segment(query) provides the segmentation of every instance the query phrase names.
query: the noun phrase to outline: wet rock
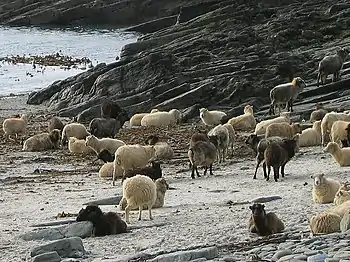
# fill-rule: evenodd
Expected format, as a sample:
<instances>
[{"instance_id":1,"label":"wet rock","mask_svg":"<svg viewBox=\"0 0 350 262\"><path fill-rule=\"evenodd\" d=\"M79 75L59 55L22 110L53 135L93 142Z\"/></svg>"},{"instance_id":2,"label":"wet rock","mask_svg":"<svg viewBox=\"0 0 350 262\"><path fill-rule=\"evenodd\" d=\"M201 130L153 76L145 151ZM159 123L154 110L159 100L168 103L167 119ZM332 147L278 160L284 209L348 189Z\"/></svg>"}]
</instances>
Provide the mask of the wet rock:
<instances>
[{"instance_id":1,"label":"wet rock","mask_svg":"<svg viewBox=\"0 0 350 262\"><path fill-rule=\"evenodd\" d=\"M273 261L277 261L281 258L285 256L293 254L292 253L292 251L288 249L284 249L277 251L273 256L271 260Z\"/></svg>"},{"instance_id":2,"label":"wet rock","mask_svg":"<svg viewBox=\"0 0 350 262\"><path fill-rule=\"evenodd\" d=\"M34 257L32 261L35 262L60 262L61 260L61 258L56 251L52 251L54 252L49 252L38 255Z\"/></svg>"},{"instance_id":3,"label":"wet rock","mask_svg":"<svg viewBox=\"0 0 350 262\"><path fill-rule=\"evenodd\" d=\"M180 251L172 253L166 254L161 255L154 258L148 261L152 262L161 262L182 261L188 261L201 258L206 258L207 260L212 259L218 256L218 251L217 247L209 247L207 248L200 249L185 251Z\"/></svg>"}]
</instances>

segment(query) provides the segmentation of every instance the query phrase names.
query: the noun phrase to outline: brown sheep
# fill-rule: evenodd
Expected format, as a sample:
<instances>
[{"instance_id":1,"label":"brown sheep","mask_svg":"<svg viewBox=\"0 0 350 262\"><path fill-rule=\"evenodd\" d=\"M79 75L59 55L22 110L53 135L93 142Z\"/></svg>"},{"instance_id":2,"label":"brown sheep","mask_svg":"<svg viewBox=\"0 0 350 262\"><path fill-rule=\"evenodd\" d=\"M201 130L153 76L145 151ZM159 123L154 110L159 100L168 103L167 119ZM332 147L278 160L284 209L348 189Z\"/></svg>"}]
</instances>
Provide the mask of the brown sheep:
<instances>
[{"instance_id":1,"label":"brown sheep","mask_svg":"<svg viewBox=\"0 0 350 262\"><path fill-rule=\"evenodd\" d=\"M265 236L273 234L282 232L284 229L284 223L278 218L276 214L272 212L266 213L264 205L259 203L254 203L253 205L249 207L252 211L252 214L249 220L248 226L251 233L256 233L261 236Z\"/></svg>"},{"instance_id":2,"label":"brown sheep","mask_svg":"<svg viewBox=\"0 0 350 262\"><path fill-rule=\"evenodd\" d=\"M277 136L285 138L291 138L298 133L300 134L302 133L302 129L300 124L298 123L289 124L287 123L273 123L267 127L266 130L266 135L265 133L266 138L274 136Z\"/></svg>"}]
</instances>

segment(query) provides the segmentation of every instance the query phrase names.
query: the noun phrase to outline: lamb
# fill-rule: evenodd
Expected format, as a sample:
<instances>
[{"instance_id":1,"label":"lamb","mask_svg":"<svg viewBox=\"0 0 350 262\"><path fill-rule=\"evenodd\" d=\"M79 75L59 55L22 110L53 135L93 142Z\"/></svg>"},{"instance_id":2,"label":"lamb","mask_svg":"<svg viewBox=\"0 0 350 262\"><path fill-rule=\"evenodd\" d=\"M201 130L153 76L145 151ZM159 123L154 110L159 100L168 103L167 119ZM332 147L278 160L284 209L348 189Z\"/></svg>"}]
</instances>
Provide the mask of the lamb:
<instances>
[{"instance_id":1,"label":"lamb","mask_svg":"<svg viewBox=\"0 0 350 262\"><path fill-rule=\"evenodd\" d=\"M210 170L210 174L213 175L212 170L212 165L215 160L217 156L217 150L214 144L210 142L204 141L198 141L191 147L190 148L188 152L188 156L191 163L192 169L191 178L193 179L195 178L194 171L196 170L197 177L200 177L197 167L198 166L205 166L205 169L204 174L205 176L209 165Z\"/></svg>"},{"instance_id":2,"label":"lamb","mask_svg":"<svg viewBox=\"0 0 350 262\"><path fill-rule=\"evenodd\" d=\"M156 200L151 209L163 207L164 205L165 194L166 192L169 188L169 186L164 178L159 178L155 181L157 194ZM125 210L127 203L125 198L122 198L119 203L119 206L121 210ZM145 204L143 207L143 211L144 210L148 208ZM137 209L132 209L135 210Z\"/></svg>"},{"instance_id":3,"label":"lamb","mask_svg":"<svg viewBox=\"0 0 350 262\"><path fill-rule=\"evenodd\" d=\"M269 125L266 129L266 133L265 135L267 139L267 137L278 136L286 138L291 138L298 133L302 134L302 129L299 123L294 123L290 125L290 124L283 122L285 123L273 123Z\"/></svg>"},{"instance_id":4,"label":"lamb","mask_svg":"<svg viewBox=\"0 0 350 262\"><path fill-rule=\"evenodd\" d=\"M310 177L314 180L312 192L312 197L314 202L319 204L332 203L334 200L335 195L339 189L341 185L339 181L329 178L324 177L324 174L318 174Z\"/></svg>"},{"instance_id":5,"label":"lamb","mask_svg":"<svg viewBox=\"0 0 350 262\"><path fill-rule=\"evenodd\" d=\"M256 124L255 131L254 133L258 135L265 134L266 130L266 129L270 124L275 123L281 123L283 122L290 123L290 113L288 112L284 112L280 114L280 116L275 118L262 121Z\"/></svg>"},{"instance_id":6,"label":"lamb","mask_svg":"<svg viewBox=\"0 0 350 262\"><path fill-rule=\"evenodd\" d=\"M328 137L328 136L330 133L333 123L338 120L349 121L350 121L350 114L343 113L329 112L331 113L327 113L322 120L321 125L321 129L322 145L325 146L326 140Z\"/></svg>"},{"instance_id":7,"label":"lamb","mask_svg":"<svg viewBox=\"0 0 350 262\"><path fill-rule=\"evenodd\" d=\"M257 156L258 152L257 147L258 147L258 143L264 138L265 138L265 134L261 135L251 134L246 138L245 143L245 144L249 145L253 150L254 152L254 156Z\"/></svg>"},{"instance_id":8,"label":"lamb","mask_svg":"<svg viewBox=\"0 0 350 262\"><path fill-rule=\"evenodd\" d=\"M314 122L312 128L308 128L302 131L302 132L299 137L299 146L302 147L314 146L321 145L321 120L319 120Z\"/></svg>"},{"instance_id":9,"label":"lamb","mask_svg":"<svg viewBox=\"0 0 350 262\"><path fill-rule=\"evenodd\" d=\"M153 221L151 210L156 200L157 196L156 185L151 178L141 175L137 175L126 179L123 184L123 198L125 198L127 203L125 210L125 217L126 223L130 223L129 216L129 212L134 208L138 207L139 211L138 220L141 220L141 217L143 206L146 205L149 211L149 219Z\"/></svg>"},{"instance_id":10,"label":"lamb","mask_svg":"<svg viewBox=\"0 0 350 262\"><path fill-rule=\"evenodd\" d=\"M244 131L249 131L254 129L256 125L256 121L254 117L253 107L249 105L246 105L244 109L244 114L233 118L229 119L227 123L231 125L232 125L235 130Z\"/></svg>"},{"instance_id":11,"label":"lamb","mask_svg":"<svg viewBox=\"0 0 350 262\"><path fill-rule=\"evenodd\" d=\"M338 144L334 142L329 142L325 148L322 151L330 153L335 161L341 166L350 166L350 148L340 148Z\"/></svg>"},{"instance_id":12,"label":"lamb","mask_svg":"<svg viewBox=\"0 0 350 262\"><path fill-rule=\"evenodd\" d=\"M48 133L44 133L35 135L29 138L24 142L22 150L25 151L42 151L59 148L60 136L60 130L56 129L55 129Z\"/></svg>"},{"instance_id":13,"label":"lamb","mask_svg":"<svg viewBox=\"0 0 350 262\"><path fill-rule=\"evenodd\" d=\"M95 152L98 155L101 151L105 149L108 150L111 154L115 154L116 150L121 146L125 145L126 144L122 141L117 139L107 138L105 138L99 139L93 135L89 135L91 136L86 137L86 146L88 146L92 148Z\"/></svg>"},{"instance_id":14,"label":"lamb","mask_svg":"<svg viewBox=\"0 0 350 262\"><path fill-rule=\"evenodd\" d=\"M94 153L94 150L90 147L85 145L85 140L81 139L78 139L74 137L70 137L69 139L68 146L68 151L74 154L81 154L85 155Z\"/></svg>"},{"instance_id":15,"label":"lamb","mask_svg":"<svg viewBox=\"0 0 350 262\"><path fill-rule=\"evenodd\" d=\"M92 222L93 226L93 236L101 236L125 233L127 232L127 227L126 223L122 220L118 214L114 212L110 212L104 213L101 210L98 206L89 205L84 209L83 207L80 211L75 221L88 221Z\"/></svg>"},{"instance_id":16,"label":"lamb","mask_svg":"<svg viewBox=\"0 0 350 262\"><path fill-rule=\"evenodd\" d=\"M107 149L104 149L100 151L97 155L97 159L100 159L106 163L109 162L113 162L115 158L115 154L111 154Z\"/></svg>"},{"instance_id":17,"label":"lamb","mask_svg":"<svg viewBox=\"0 0 350 262\"><path fill-rule=\"evenodd\" d=\"M168 112L157 112L144 116L141 120L141 126L168 126L176 124L180 121L181 117L181 113L178 109L173 109Z\"/></svg>"},{"instance_id":18,"label":"lamb","mask_svg":"<svg viewBox=\"0 0 350 262\"><path fill-rule=\"evenodd\" d=\"M124 173L124 170L118 165L116 165L112 162L108 162L103 165L102 166L99 171L99 177L105 179L113 178L113 174L115 174L115 178L122 178Z\"/></svg>"},{"instance_id":19,"label":"lamb","mask_svg":"<svg viewBox=\"0 0 350 262\"><path fill-rule=\"evenodd\" d=\"M302 92L306 85L303 79L299 77L297 77L293 79L291 83L287 83L278 85L273 88L270 92L270 96L271 102L269 110L269 114L275 114L275 109L276 105L277 105L279 109L279 114L281 111L280 105L286 103L286 110L289 111L293 112L293 103L296 99L298 95Z\"/></svg>"},{"instance_id":20,"label":"lamb","mask_svg":"<svg viewBox=\"0 0 350 262\"><path fill-rule=\"evenodd\" d=\"M64 125L61 120L57 117L53 117L49 120L48 125L48 130L49 134L52 130L56 129L60 130L61 133L64 127Z\"/></svg>"},{"instance_id":21,"label":"lamb","mask_svg":"<svg viewBox=\"0 0 350 262\"><path fill-rule=\"evenodd\" d=\"M348 138L348 127L350 124L350 122L348 121L338 120L334 122L331 128L330 136L332 142L336 142L338 145L342 146L341 141L343 140L347 140Z\"/></svg>"},{"instance_id":22,"label":"lamb","mask_svg":"<svg viewBox=\"0 0 350 262\"><path fill-rule=\"evenodd\" d=\"M173 158L174 154L174 152L170 145L168 143L159 141L159 137L154 135L151 135L147 137L146 142L147 145L153 145L155 149L157 159L164 160L168 160Z\"/></svg>"},{"instance_id":23,"label":"lamb","mask_svg":"<svg viewBox=\"0 0 350 262\"><path fill-rule=\"evenodd\" d=\"M309 221L309 225L311 233L315 235L318 234L328 234L341 231L340 230L340 224L341 218L338 214L325 212L312 216Z\"/></svg>"},{"instance_id":24,"label":"lamb","mask_svg":"<svg viewBox=\"0 0 350 262\"><path fill-rule=\"evenodd\" d=\"M211 126L212 125L216 125L220 124L221 119L225 116L227 116L225 112L215 110L213 111L209 111L209 110L205 108L201 108L199 111L200 113L200 117L202 121L205 125Z\"/></svg>"},{"instance_id":25,"label":"lamb","mask_svg":"<svg viewBox=\"0 0 350 262\"><path fill-rule=\"evenodd\" d=\"M64 146L70 137L74 137L78 139L84 139L91 134L86 130L86 129L84 125L79 123L72 123L65 125L62 132L62 138L61 142Z\"/></svg>"},{"instance_id":26,"label":"lamb","mask_svg":"<svg viewBox=\"0 0 350 262\"><path fill-rule=\"evenodd\" d=\"M316 106L316 110L311 113L310 118L310 122L312 123L316 121L322 120L327 113L327 110L324 109L322 103L317 103Z\"/></svg>"},{"instance_id":27,"label":"lamb","mask_svg":"<svg viewBox=\"0 0 350 262\"><path fill-rule=\"evenodd\" d=\"M223 128L224 126L227 130L229 134L229 145L227 145L231 147L231 157L233 154L233 147L235 140L236 136L235 131L232 125L227 123L225 124L223 124Z\"/></svg>"},{"instance_id":28,"label":"lamb","mask_svg":"<svg viewBox=\"0 0 350 262\"><path fill-rule=\"evenodd\" d=\"M114 163L120 166L124 169L122 170L134 169L138 167L144 167L148 164L151 159L155 158L155 150L153 146L130 145L125 145L120 147L119 147L115 153L115 158ZM115 178L113 175L113 186L115 183Z\"/></svg>"},{"instance_id":29,"label":"lamb","mask_svg":"<svg viewBox=\"0 0 350 262\"><path fill-rule=\"evenodd\" d=\"M139 114L135 114L131 117L129 123L130 121L130 126L141 126L141 121L143 117L149 114L149 113L137 113ZM150 113L154 113L159 112L159 110L157 109L152 109Z\"/></svg>"},{"instance_id":30,"label":"lamb","mask_svg":"<svg viewBox=\"0 0 350 262\"><path fill-rule=\"evenodd\" d=\"M251 209L252 213L248 223L249 232L258 234L260 236L265 236L273 234L282 232L283 231L285 227L283 222L278 218L276 214L272 212L266 213L265 209L265 205L258 203L254 203L253 205L249 207Z\"/></svg>"},{"instance_id":31,"label":"lamb","mask_svg":"<svg viewBox=\"0 0 350 262\"><path fill-rule=\"evenodd\" d=\"M216 140L215 144L217 145L218 155L219 159L219 163L224 162L225 160L225 154L227 150L229 142L229 133L228 131L222 124L218 125L208 132L209 141Z\"/></svg>"},{"instance_id":32,"label":"lamb","mask_svg":"<svg viewBox=\"0 0 350 262\"><path fill-rule=\"evenodd\" d=\"M338 80L340 80L340 70L342 69L344 62L349 54L349 50L341 48L340 50L337 50L336 54L332 55L328 55L323 58L319 63L317 81L317 86L319 86L320 79L322 85L326 84L326 79L329 74L333 74L333 77L332 82L334 82Z\"/></svg>"},{"instance_id":33,"label":"lamb","mask_svg":"<svg viewBox=\"0 0 350 262\"><path fill-rule=\"evenodd\" d=\"M104 118L94 118L89 124L89 129L91 134L99 138L110 137L110 138L114 138L115 136L119 131L121 127L120 122L117 120L113 118L106 119Z\"/></svg>"},{"instance_id":34,"label":"lamb","mask_svg":"<svg viewBox=\"0 0 350 262\"><path fill-rule=\"evenodd\" d=\"M160 163L154 161L150 161L151 165L152 166L140 167L132 169L128 169L124 171L122 181L123 182L126 178L131 177L132 177L138 174L147 176L151 178L152 180L156 180L162 177L162 170L160 166Z\"/></svg>"},{"instance_id":35,"label":"lamb","mask_svg":"<svg viewBox=\"0 0 350 262\"><path fill-rule=\"evenodd\" d=\"M5 136L5 140L9 140L11 135L15 135L15 140L17 140L19 134L25 135L23 134L25 134L28 121L28 117L26 114L22 114L20 118L9 118L4 120L3 125L3 129Z\"/></svg>"},{"instance_id":36,"label":"lamb","mask_svg":"<svg viewBox=\"0 0 350 262\"><path fill-rule=\"evenodd\" d=\"M268 172L266 180L267 182L269 179L269 175L271 170L271 166L273 167L274 173L274 179L277 183L277 181L279 177L279 169L281 166L281 173L283 178L284 176L284 168L286 164L295 154L297 147L297 142L294 138L289 140L284 140L282 144L281 145L277 143L271 142L268 145L264 153L264 160L267 167L268 168Z\"/></svg>"},{"instance_id":37,"label":"lamb","mask_svg":"<svg viewBox=\"0 0 350 262\"><path fill-rule=\"evenodd\" d=\"M341 190L341 188L335 195L333 203L336 205L340 205L345 202L350 200L350 192L345 190Z\"/></svg>"}]
</instances>

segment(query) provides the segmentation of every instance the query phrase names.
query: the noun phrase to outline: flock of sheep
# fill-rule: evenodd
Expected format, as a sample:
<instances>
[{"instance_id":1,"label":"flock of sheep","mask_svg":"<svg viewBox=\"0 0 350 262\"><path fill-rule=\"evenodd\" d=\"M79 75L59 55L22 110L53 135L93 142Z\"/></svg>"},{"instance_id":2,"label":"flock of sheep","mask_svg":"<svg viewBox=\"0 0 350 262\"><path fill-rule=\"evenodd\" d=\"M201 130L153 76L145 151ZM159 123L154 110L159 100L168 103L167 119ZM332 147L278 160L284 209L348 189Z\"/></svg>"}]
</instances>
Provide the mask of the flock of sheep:
<instances>
[{"instance_id":1,"label":"flock of sheep","mask_svg":"<svg viewBox=\"0 0 350 262\"><path fill-rule=\"evenodd\" d=\"M281 112L281 105L286 104L287 111L293 111L293 103L306 85L302 78L296 76L292 82L276 86L270 92L271 103L269 112L274 115L277 106L280 116L257 123L252 106L246 104L243 115L229 118L225 112L201 108L199 112L200 120L211 129L207 132L197 129L190 139L188 154L192 178L199 177L198 166L205 167L204 176L208 171L213 174L212 169L215 162L224 162L230 147L233 153L233 144L236 138L236 131L255 131L247 137L245 142L255 151L256 159L255 180L259 164L263 162L264 177L268 181L272 167L274 175L274 180L278 181L280 172L283 178L286 163L298 152L299 147L328 145L323 150L330 153L341 166L350 166L350 148L348 147L350 138L350 112L327 112L320 103L310 117L313 127L303 130L301 123L291 123L290 112ZM89 125L89 131L81 123L69 123L64 125L58 117L51 118L48 125L48 133L37 134L23 141L23 151L41 151L53 149L68 145L69 152L76 154L96 154L97 158L105 162L99 172L99 177L112 177L114 186L117 178L122 178L123 196L118 206L125 211L125 223L130 223L129 214L131 210L139 210L139 221L143 209L149 209L149 219L152 219L152 208L163 207L165 194L169 186L163 177L159 160L171 159L175 153L169 144L161 141L154 135L147 137L144 145L137 144L129 145L115 137L128 119L131 126L169 126L178 124L181 119L181 112L175 108L167 112L154 109L149 113L135 114L129 119L127 112L111 101L107 101L101 104L101 117L93 119ZM314 184L312 194L315 203L327 203L333 202L338 205L327 212L314 216L310 221L310 228L313 233L327 233L339 230L340 219L350 209L350 186L321 175L314 176ZM88 206L79 212L77 221L90 220L95 226L95 235L102 235L126 232L126 225L115 212L103 213L97 206ZM249 221L249 231L261 235L267 235L280 232L284 229L284 223L273 213L266 213L263 204L256 203L249 207L253 211ZM328 74L333 73L333 81L339 80L339 72L348 53L344 48L335 55L326 57L320 62L318 79L324 84ZM10 118L2 122L6 140L14 135L25 134L28 118L25 114L18 118Z\"/></svg>"}]
</instances>

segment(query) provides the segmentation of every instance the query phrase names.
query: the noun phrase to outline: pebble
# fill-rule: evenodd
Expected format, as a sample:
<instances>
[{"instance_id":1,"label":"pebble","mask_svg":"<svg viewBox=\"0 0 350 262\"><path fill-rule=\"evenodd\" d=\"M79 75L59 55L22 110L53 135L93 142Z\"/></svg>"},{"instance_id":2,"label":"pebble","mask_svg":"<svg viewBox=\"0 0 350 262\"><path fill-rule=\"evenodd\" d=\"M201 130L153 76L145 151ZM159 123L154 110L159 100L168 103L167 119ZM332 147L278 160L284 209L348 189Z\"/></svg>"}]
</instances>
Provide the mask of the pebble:
<instances>
[{"instance_id":1,"label":"pebble","mask_svg":"<svg viewBox=\"0 0 350 262\"><path fill-rule=\"evenodd\" d=\"M282 249L278 251L273 255L272 260L273 261L279 261L279 260L281 257L289 255L293 253L292 250L288 249Z\"/></svg>"}]
</instances>

